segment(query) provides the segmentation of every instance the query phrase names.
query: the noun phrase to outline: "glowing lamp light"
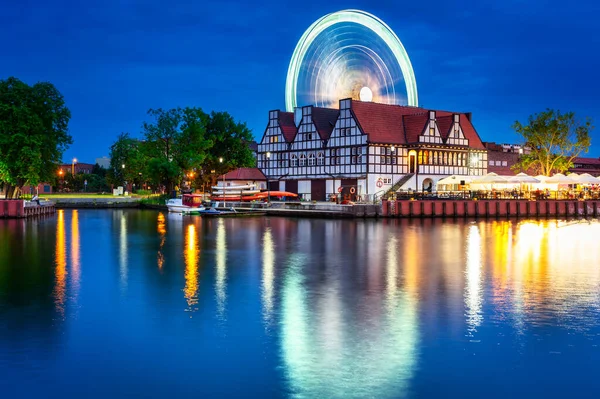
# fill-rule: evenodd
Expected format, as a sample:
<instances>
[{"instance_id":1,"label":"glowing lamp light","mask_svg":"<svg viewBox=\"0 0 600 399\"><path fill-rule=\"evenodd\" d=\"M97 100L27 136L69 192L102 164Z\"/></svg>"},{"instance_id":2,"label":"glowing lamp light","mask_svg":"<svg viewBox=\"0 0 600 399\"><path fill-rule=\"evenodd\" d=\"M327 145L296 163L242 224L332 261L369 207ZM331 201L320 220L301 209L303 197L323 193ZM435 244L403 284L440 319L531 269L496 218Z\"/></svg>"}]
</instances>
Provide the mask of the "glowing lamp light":
<instances>
[{"instance_id":1,"label":"glowing lamp light","mask_svg":"<svg viewBox=\"0 0 600 399\"><path fill-rule=\"evenodd\" d=\"M366 102L371 102L373 98L373 94L370 88L366 87L362 87L359 94L360 100Z\"/></svg>"}]
</instances>

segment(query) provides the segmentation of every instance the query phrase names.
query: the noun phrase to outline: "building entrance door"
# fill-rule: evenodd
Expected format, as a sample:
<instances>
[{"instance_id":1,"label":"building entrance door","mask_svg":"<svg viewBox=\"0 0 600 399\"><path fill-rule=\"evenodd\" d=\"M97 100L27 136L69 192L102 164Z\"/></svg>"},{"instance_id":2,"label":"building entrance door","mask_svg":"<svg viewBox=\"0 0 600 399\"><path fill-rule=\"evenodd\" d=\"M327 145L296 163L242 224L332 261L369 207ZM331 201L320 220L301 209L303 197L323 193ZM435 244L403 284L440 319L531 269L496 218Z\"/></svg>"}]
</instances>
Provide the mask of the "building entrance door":
<instances>
[{"instance_id":1,"label":"building entrance door","mask_svg":"<svg viewBox=\"0 0 600 399\"><path fill-rule=\"evenodd\" d=\"M416 173L416 154L413 153L409 155L409 173Z\"/></svg>"}]
</instances>

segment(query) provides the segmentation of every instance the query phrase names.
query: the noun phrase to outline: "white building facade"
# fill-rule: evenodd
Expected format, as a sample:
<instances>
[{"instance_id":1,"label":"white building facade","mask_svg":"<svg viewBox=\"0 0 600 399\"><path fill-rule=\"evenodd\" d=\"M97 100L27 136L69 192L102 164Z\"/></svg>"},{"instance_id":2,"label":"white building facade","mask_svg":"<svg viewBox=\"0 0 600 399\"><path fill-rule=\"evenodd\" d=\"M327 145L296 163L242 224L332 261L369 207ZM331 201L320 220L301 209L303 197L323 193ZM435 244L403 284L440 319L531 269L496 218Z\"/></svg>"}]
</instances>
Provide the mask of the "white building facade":
<instances>
[{"instance_id":1,"label":"white building facade","mask_svg":"<svg viewBox=\"0 0 600 399\"><path fill-rule=\"evenodd\" d=\"M326 200L338 193L351 200L380 196L390 190L435 190L436 181L450 175L482 175L487 173L487 152L472 124L470 114L431 110L421 108L363 102L344 98L340 103L339 110L309 106L298 108L293 113L274 110L269 112L269 122L258 148L258 166L266 176L271 190L292 191L307 200Z\"/></svg>"}]
</instances>

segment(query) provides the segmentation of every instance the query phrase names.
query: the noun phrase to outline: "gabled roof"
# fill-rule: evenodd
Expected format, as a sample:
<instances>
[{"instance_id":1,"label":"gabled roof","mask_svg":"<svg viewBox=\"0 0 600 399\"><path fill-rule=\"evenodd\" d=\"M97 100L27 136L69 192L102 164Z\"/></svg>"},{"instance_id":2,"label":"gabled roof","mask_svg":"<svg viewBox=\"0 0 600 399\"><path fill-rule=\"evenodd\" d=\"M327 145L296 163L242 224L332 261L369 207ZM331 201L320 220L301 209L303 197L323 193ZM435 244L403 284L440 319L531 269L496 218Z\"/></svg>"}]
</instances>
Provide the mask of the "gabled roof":
<instances>
[{"instance_id":1,"label":"gabled roof","mask_svg":"<svg viewBox=\"0 0 600 399\"><path fill-rule=\"evenodd\" d=\"M238 168L218 177L219 180L223 179L228 180L240 180L257 181L266 180L266 177L259 168Z\"/></svg>"},{"instance_id":2,"label":"gabled roof","mask_svg":"<svg viewBox=\"0 0 600 399\"><path fill-rule=\"evenodd\" d=\"M294 118L294 114L291 112L285 112L279 111L279 124L281 128L285 140L289 143L293 142L294 139L297 132L297 129L295 125Z\"/></svg>"},{"instance_id":3,"label":"gabled roof","mask_svg":"<svg viewBox=\"0 0 600 399\"><path fill-rule=\"evenodd\" d=\"M445 141L448 137L453 124L453 119L452 115L442 116L437 116L436 114L436 122L438 126L442 139Z\"/></svg>"},{"instance_id":4,"label":"gabled roof","mask_svg":"<svg viewBox=\"0 0 600 399\"><path fill-rule=\"evenodd\" d=\"M466 114L460 114L459 122L462 129L464 135L467 140L469 140L469 147L479 149L486 150L480 138L472 124Z\"/></svg>"},{"instance_id":5,"label":"gabled roof","mask_svg":"<svg viewBox=\"0 0 600 399\"><path fill-rule=\"evenodd\" d=\"M407 143L413 143L419 141L419 137L424 131L429 121L429 116L427 112L419 114L413 115L406 115L403 117L404 129Z\"/></svg>"},{"instance_id":6,"label":"gabled roof","mask_svg":"<svg viewBox=\"0 0 600 399\"><path fill-rule=\"evenodd\" d=\"M339 115L339 110L326 108L312 107L312 120L321 138L321 139L325 140L329 139Z\"/></svg>"},{"instance_id":7,"label":"gabled roof","mask_svg":"<svg viewBox=\"0 0 600 399\"><path fill-rule=\"evenodd\" d=\"M352 100L352 111L363 132L368 135L370 143L405 144L407 139L404 134L403 115L421 114L427 111L423 108L365 102Z\"/></svg>"},{"instance_id":8,"label":"gabled roof","mask_svg":"<svg viewBox=\"0 0 600 399\"><path fill-rule=\"evenodd\" d=\"M584 165L596 165L600 166L600 159L598 158L597 158L577 157L573 159L573 163L576 163Z\"/></svg>"}]
</instances>

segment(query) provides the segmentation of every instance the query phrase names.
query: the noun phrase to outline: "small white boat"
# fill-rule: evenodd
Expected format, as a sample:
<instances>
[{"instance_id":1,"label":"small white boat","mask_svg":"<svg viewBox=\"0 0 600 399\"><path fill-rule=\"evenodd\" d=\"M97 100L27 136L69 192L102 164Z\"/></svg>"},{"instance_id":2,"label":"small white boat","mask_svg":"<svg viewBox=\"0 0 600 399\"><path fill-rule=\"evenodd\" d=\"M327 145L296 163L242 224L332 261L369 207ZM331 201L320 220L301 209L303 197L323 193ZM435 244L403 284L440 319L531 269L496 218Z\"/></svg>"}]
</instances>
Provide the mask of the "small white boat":
<instances>
[{"instance_id":1,"label":"small white boat","mask_svg":"<svg viewBox=\"0 0 600 399\"><path fill-rule=\"evenodd\" d=\"M197 212L205 210L205 208L202 204L202 196L198 195L190 194L185 194L181 197L170 199L165 203L167 207L169 212L184 213Z\"/></svg>"}]
</instances>

